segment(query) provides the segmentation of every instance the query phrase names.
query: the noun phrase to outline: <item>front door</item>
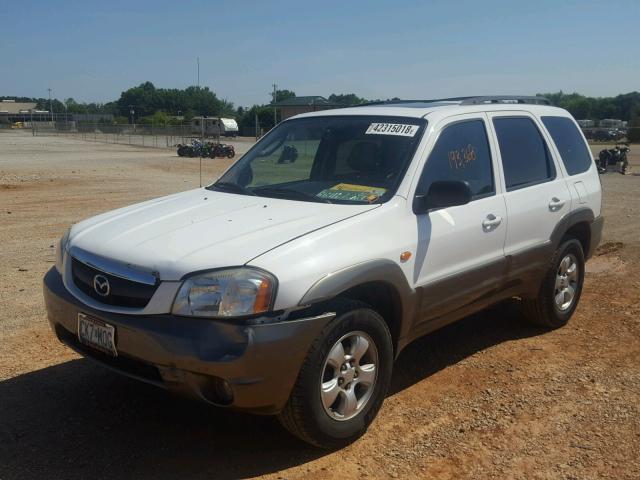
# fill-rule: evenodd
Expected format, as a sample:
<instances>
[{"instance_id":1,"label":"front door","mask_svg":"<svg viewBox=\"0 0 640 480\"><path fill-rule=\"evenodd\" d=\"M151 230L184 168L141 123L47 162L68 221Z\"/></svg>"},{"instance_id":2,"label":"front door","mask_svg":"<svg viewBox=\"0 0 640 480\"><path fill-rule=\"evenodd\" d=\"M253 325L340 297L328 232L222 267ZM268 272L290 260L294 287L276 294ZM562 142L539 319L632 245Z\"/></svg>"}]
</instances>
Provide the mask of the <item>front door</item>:
<instances>
[{"instance_id":1,"label":"front door","mask_svg":"<svg viewBox=\"0 0 640 480\"><path fill-rule=\"evenodd\" d=\"M506 209L494 154L495 146L487 132L487 118L485 114L479 113L450 117L435 127L439 135L427 159L416 189L417 194L425 194L432 182L440 180L458 180L467 182L473 194L470 204L431 211L427 214L416 215L418 235L414 280L416 289L422 292L418 323L430 321L473 304L497 289L504 266L503 249L507 227Z\"/></svg>"}]
</instances>

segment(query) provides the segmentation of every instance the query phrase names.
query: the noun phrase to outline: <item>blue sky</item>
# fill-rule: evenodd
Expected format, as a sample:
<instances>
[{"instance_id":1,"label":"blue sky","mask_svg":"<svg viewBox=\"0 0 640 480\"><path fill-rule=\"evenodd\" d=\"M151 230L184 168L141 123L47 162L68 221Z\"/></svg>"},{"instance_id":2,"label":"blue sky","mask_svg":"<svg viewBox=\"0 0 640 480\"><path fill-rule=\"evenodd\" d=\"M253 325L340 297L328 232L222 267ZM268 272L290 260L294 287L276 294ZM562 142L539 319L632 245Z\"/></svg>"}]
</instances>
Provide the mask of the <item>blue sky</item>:
<instances>
[{"instance_id":1,"label":"blue sky","mask_svg":"<svg viewBox=\"0 0 640 480\"><path fill-rule=\"evenodd\" d=\"M196 83L196 57L200 56L200 81L222 97L240 106L268 102L272 82L305 96L352 92L367 98L427 98L482 94L527 94L560 90L602 97L640 89L640 54L638 44L640 21L640 0L600 1L331 1L314 2L292 1L181 2L175 1L11 1L0 4L0 95L46 96L49 86L57 98L73 97L79 101L107 101L119 98L120 91L150 79L158 87L185 87Z\"/></svg>"}]
</instances>

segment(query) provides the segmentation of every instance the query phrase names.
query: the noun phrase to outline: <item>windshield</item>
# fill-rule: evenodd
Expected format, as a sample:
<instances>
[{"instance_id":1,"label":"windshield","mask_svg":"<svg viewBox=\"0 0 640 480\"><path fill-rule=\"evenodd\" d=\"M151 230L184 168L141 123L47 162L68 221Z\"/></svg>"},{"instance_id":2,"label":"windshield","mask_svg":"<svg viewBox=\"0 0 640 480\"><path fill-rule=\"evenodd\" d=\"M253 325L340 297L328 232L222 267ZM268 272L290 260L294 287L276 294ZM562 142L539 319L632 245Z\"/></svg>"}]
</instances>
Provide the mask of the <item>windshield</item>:
<instances>
[{"instance_id":1,"label":"windshield","mask_svg":"<svg viewBox=\"0 0 640 480\"><path fill-rule=\"evenodd\" d=\"M368 204L386 202L395 192L411 159L427 122L419 118L376 116L327 116L297 119L286 121L277 126L236 163L215 183L206 188L234 193L307 201L350 204Z\"/></svg>"}]
</instances>

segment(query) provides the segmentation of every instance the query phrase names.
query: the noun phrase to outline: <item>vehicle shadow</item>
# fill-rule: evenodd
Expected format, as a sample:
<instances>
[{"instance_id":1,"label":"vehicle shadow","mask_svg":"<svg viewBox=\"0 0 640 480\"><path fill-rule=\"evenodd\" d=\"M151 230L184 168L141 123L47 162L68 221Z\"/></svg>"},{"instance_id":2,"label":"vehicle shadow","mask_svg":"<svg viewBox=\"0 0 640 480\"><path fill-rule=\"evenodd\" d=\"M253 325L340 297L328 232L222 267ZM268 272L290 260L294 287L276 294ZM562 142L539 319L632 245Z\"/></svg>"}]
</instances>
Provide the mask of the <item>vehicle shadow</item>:
<instances>
[{"instance_id":1,"label":"vehicle shadow","mask_svg":"<svg viewBox=\"0 0 640 480\"><path fill-rule=\"evenodd\" d=\"M527 338L543 334L548 330L526 322L515 300L503 302L483 311L460 320L413 342L404 349L396 361L389 395L395 394L449 366L454 364L478 352L506 341Z\"/></svg>"},{"instance_id":2,"label":"vehicle shadow","mask_svg":"<svg viewBox=\"0 0 640 480\"><path fill-rule=\"evenodd\" d=\"M19 376L0 383L0 479L49 478L211 478L220 479L243 478L271 473L305 463L326 454L295 439L281 428L275 418L238 414L174 396L152 387L117 375L85 359L78 359ZM501 342L540 334L540 330L526 326L501 306L497 308L463 320L413 343L401 355L396 364L391 395L476 352Z\"/></svg>"}]
</instances>

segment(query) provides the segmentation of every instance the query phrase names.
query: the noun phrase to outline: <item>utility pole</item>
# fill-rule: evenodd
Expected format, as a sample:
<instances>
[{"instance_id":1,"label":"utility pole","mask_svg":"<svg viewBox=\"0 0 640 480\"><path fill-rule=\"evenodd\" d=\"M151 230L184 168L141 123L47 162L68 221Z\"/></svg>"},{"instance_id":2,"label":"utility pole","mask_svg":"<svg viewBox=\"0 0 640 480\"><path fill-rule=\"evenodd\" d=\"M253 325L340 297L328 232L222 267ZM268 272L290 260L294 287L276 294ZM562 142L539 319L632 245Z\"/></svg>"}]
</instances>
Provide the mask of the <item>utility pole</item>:
<instances>
[{"instance_id":1,"label":"utility pole","mask_svg":"<svg viewBox=\"0 0 640 480\"><path fill-rule=\"evenodd\" d=\"M200 86L200 68L199 57L197 57L197 87L199 90Z\"/></svg>"},{"instance_id":2,"label":"utility pole","mask_svg":"<svg viewBox=\"0 0 640 480\"><path fill-rule=\"evenodd\" d=\"M53 109L52 104L51 93L52 89L50 88L48 88L49 97L50 109L50 113L52 125L54 120L53 115Z\"/></svg>"},{"instance_id":3,"label":"utility pole","mask_svg":"<svg viewBox=\"0 0 640 480\"><path fill-rule=\"evenodd\" d=\"M277 86L274 82L274 84L272 84L273 88L273 92L272 97L273 95L274 113L274 127L276 126L277 122L277 109L275 105L277 100Z\"/></svg>"},{"instance_id":4,"label":"utility pole","mask_svg":"<svg viewBox=\"0 0 640 480\"><path fill-rule=\"evenodd\" d=\"M204 115L202 115L201 120L201 141L199 157L199 171L200 179L199 181L200 185L198 186L202 187L202 162L204 147L205 126L205 122L207 117Z\"/></svg>"},{"instance_id":5,"label":"utility pole","mask_svg":"<svg viewBox=\"0 0 640 480\"><path fill-rule=\"evenodd\" d=\"M255 113L255 135L256 141L258 140L259 136L259 120L258 115L259 114Z\"/></svg>"}]
</instances>

